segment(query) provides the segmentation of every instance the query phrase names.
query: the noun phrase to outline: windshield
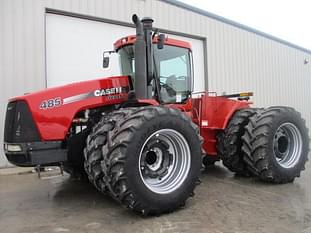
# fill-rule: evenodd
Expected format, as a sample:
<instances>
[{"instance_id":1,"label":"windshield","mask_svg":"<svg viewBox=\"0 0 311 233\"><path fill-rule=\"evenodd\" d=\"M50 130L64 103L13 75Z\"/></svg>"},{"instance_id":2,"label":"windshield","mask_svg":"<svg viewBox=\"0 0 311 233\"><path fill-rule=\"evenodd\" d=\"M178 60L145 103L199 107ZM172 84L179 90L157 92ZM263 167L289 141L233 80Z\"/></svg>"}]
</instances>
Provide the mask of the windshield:
<instances>
[{"instance_id":1,"label":"windshield","mask_svg":"<svg viewBox=\"0 0 311 233\"><path fill-rule=\"evenodd\" d=\"M188 49L172 46L167 45L162 49L158 49L156 44L154 46L154 75L159 82L160 86L160 93L161 99L163 103L182 103L188 99L191 89L191 79L190 56ZM133 83L135 82L134 78L135 74L134 63L134 53L133 46L125 46L118 51L120 58L120 65L122 74L131 76ZM151 84L154 86L154 83Z\"/></svg>"}]
</instances>

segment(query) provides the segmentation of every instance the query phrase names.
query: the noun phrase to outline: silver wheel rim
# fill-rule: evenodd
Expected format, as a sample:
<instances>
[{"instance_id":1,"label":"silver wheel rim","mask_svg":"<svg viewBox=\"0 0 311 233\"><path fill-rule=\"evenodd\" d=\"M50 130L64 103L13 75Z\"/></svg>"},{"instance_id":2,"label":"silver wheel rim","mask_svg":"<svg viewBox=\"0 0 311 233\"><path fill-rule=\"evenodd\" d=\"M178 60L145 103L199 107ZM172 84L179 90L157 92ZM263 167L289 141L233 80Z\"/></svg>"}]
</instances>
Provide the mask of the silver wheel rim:
<instances>
[{"instance_id":1,"label":"silver wheel rim","mask_svg":"<svg viewBox=\"0 0 311 233\"><path fill-rule=\"evenodd\" d=\"M162 129L155 132L150 136L147 139L143 145L139 157L139 171L141 179L147 188L153 192L161 194L166 194L172 192L181 186L188 175L190 169L191 159L191 154L189 145L185 137L175 130L171 129Z\"/></svg>"},{"instance_id":2,"label":"silver wheel rim","mask_svg":"<svg viewBox=\"0 0 311 233\"><path fill-rule=\"evenodd\" d=\"M298 162L301 156L303 143L301 134L298 128L292 123L283 123L277 130L275 134L274 133L273 143L274 155L275 153L276 160L279 165L285 168L290 168L295 166Z\"/></svg>"}]
</instances>

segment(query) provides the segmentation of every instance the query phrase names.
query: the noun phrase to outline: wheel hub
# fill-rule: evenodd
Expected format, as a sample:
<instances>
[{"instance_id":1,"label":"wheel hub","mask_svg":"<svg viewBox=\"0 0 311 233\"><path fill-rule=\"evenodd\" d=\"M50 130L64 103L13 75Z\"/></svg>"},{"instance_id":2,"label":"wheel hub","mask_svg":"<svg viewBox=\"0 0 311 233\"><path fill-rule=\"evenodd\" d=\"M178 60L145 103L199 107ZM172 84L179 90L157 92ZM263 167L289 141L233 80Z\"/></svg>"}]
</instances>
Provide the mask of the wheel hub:
<instances>
[{"instance_id":1,"label":"wheel hub","mask_svg":"<svg viewBox=\"0 0 311 233\"><path fill-rule=\"evenodd\" d=\"M288 136L284 130L280 128L275 134L274 139L274 150L277 158L281 159L284 158L289 151L290 139L289 134Z\"/></svg>"},{"instance_id":2,"label":"wheel hub","mask_svg":"<svg viewBox=\"0 0 311 233\"><path fill-rule=\"evenodd\" d=\"M161 129L149 136L142 147L139 159L140 170L139 170L141 178L147 188L156 193L164 194L172 192L182 185L182 184L187 177L190 169L191 157L190 148L186 139L178 131L171 129Z\"/></svg>"},{"instance_id":3,"label":"wheel hub","mask_svg":"<svg viewBox=\"0 0 311 233\"><path fill-rule=\"evenodd\" d=\"M283 123L277 130L274 136L273 141L273 147L275 156L278 163L280 165L285 168L289 168L295 166L299 160L302 150L302 138L301 134L299 130L294 124L290 123Z\"/></svg>"},{"instance_id":4,"label":"wheel hub","mask_svg":"<svg viewBox=\"0 0 311 233\"><path fill-rule=\"evenodd\" d=\"M148 142L143 153L143 158L141 162L141 169L143 170L143 174L148 177L152 178L156 178L160 179L167 174L169 166L171 165L172 161L172 156L169 151L169 145L160 139L155 139L157 140Z\"/></svg>"},{"instance_id":5,"label":"wheel hub","mask_svg":"<svg viewBox=\"0 0 311 233\"><path fill-rule=\"evenodd\" d=\"M157 152L157 148L153 148L155 149L152 149L148 151L147 151L145 159L147 166L151 169L152 169L158 165L162 158L162 152L158 151Z\"/></svg>"}]
</instances>

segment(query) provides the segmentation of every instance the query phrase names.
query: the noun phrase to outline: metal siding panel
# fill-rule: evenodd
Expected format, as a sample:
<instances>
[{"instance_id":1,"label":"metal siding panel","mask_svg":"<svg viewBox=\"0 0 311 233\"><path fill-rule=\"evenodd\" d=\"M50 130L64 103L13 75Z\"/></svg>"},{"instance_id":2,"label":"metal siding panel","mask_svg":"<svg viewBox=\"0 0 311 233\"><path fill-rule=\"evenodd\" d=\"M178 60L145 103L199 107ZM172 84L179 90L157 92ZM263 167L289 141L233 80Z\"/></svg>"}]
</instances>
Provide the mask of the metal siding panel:
<instances>
[{"instance_id":1,"label":"metal siding panel","mask_svg":"<svg viewBox=\"0 0 311 233\"><path fill-rule=\"evenodd\" d=\"M94 12L89 11L89 2L91 1L87 0L74 0L75 3L76 1L79 5L79 12L85 12L89 14L94 14Z\"/></svg>"},{"instance_id":2,"label":"metal siding panel","mask_svg":"<svg viewBox=\"0 0 311 233\"><path fill-rule=\"evenodd\" d=\"M220 24L216 27L216 31L215 32L217 36L217 61L218 73L217 80L227 80L225 76L225 75L224 71L226 67L225 67L226 65L224 61L225 61L225 53L223 44L225 43L225 39L223 35L223 26L224 25Z\"/></svg>"},{"instance_id":3,"label":"metal siding panel","mask_svg":"<svg viewBox=\"0 0 311 233\"><path fill-rule=\"evenodd\" d=\"M5 110L6 99L2 87L6 86L8 80L5 75L4 69L5 51L4 40L5 40L4 36L6 32L5 29L5 3L4 1L0 1L0 50L0 137L1 143L3 139L3 126ZM1 145L0 154L0 167L4 167L7 166L7 161L3 154L2 146Z\"/></svg>"},{"instance_id":4,"label":"metal siding panel","mask_svg":"<svg viewBox=\"0 0 311 233\"><path fill-rule=\"evenodd\" d=\"M80 13L84 12L83 9L80 8L80 1L78 0L70 0L71 4L70 3L71 7L70 11L74 12L78 12Z\"/></svg>"},{"instance_id":5,"label":"metal siding panel","mask_svg":"<svg viewBox=\"0 0 311 233\"><path fill-rule=\"evenodd\" d=\"M41 1L37 4L36 5L37 0L33 0L32 6L33 5L34 6L32 11L34 15L32 19L33 20L34 28L34 37L32 43L34 47L35 56L34 63L33 72L33 76L27 77L27 80L32 78L33 85L30 91L39 90L45 87L46 87L46 83L45 62L45 8L44 3L45 2ZM27 46L29 45L24 45Z\"/></svg>"},{"instance_id":6,"label":"metal siding panel","mask_svg":"<svg viewBox=\"0 0 311 233\"><path fill-rule=\"evenodd\" d=\"M5 112L5 108L8 98L43 88L44 86L44 34L41 26L38 31L38 25L44 25L43 19L44 15L43 10L40 6L37 1L16 1L2 1L2 11L1 16L3 17L1 30L2 48L3 48L1 53L6 58L1 61L0 66L3 67L1 74L1 80L5 81L1 84L0 121L1 119L0 130L0 140L3 141L3 127ZM1 146L0 167L8 164L4 158ZM36 17L39 15L43 18L42 19ZM43 35L41 37L37 35Z\"/></svg>"},{"instance_id":7,"label":"metal siding panel","mask_svg":"<svg viewBox=\"0 0 311 233\"><path fill-rule=\"evenodd\" d=\"M169 28L178 28L180 25L180 21L179 23L180 17L176 15L178 15L178 9L170 7L169 10L169 14L168 12L169 16Z\"/></svg>"},{"instance_id":8,"label":"metal siding panel","mask_svg":"<svg viewBox=\"0 0 311 233\"><path fill-rule=\"evenodd\" d=\"M31 5L33 4L28 4L26 3L24 7L24 29L25 29L23 37L25 39L23 40L24 44L23 46L24 52L23 60L24 62L24 72L23 76L26 77L31 77L33 74L33 69L35 66L35 53L32 51L35 51L35 45L31 42L37 37L34 37L35 33L35 26L33 22L35 17L32 11L33 6ZM33 82L25 82L24 89L25 87L25 92L30 92L33 88Z\"/></svg>"},{"instance_id":9,"label":"metal siding panel","mask_svg":"<svg viewBox=\"0 0 311 233\"><path fill-rule=\"evenodd\" d=\"M13 9L13 20L14 18L13 31L14 35L13 42L14 46L13 48L14 66L13 75L17 78L18 86L14 86L15 91L18 91L18 93L22 93L20 92L24 90L21 90L24 85L24 58L23 60L24 54L24 49L23 39L24 29L23 25L24 15L24 2L19 2L18 0L14 0Z\"/></svg>"},{"instance_id":10,"label":"metal siding panel","mask_svg":"<svg viewBox=\"0 0 311 233\"><path fill-rule=\"evenodd\" d=\"M13 1L6 1L2 2L2 10L1 14L3 18L2 23L2 29L1 33L2 41L2 48L1 53L3 53L3 58L0 67L2 67L2 75L0 78L3 82L0 86L1 90L0 93L1 97L0 108L0 112L1 116L0 117L1 121L0 130L0 137L1 143L3 140L3 134L4 126L2 122L4 122L4 117L5 109L7 98L13 91L13 84L10 80L14 77L13 73L14 67L13 68L14 62L13 52L14 48L14 44L13 37L14 39L13 24ZM0 150L1 155L0 164L1 167L9 165L3 153L3 148L1 145Z\"/></svg>"},{"instance_id":11,"label":"metal siding panel","mask_svg":"<svg viewBox=\"0 0 311 233\"><path fill-rule=\"evenodd\" d=\"M180 17L176 16L178 15L176 11L176 8L169 8L168 13L169 20L168 22L168 26L171 28L177 28L179 24L178 22Z\"/></svg>"},{"instance_id":12,"label":"metal siding panel","mask_svg":"<svg viewBox=\"0 0 311 233\"><path fill-rule=\"evenodd\" d=\"M218 82L218 73L219 69L217 67L217 56L218 58L217 49L217 41L216 26L217 22L212 20L210 26L210 34L208 40L209 41L208 54L209 70L210 74L208 78L209 86L209 91L214 91L217 86L219 86L217 82Z\"/></svg>"}]
</instances>

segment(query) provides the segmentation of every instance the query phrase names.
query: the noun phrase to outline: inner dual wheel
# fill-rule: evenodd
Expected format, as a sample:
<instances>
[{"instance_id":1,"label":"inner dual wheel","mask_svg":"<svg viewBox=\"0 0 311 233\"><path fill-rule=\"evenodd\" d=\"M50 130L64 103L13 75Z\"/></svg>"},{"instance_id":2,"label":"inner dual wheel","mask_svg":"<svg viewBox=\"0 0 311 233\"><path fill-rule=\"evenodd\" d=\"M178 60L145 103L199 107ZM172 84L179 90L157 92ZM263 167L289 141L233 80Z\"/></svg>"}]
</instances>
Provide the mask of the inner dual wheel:
<instances>
[{"instance_id":1,"label":"inner dual wheel","mask_svg":"<svg viewBox=\"0 0 311 233\"><path fill-rule=\"evenodd\" d=\"M192 195L199 178L201 163L201 142L196 125L182 112L170 108L151 106L147 107L120 109L111 113L95 126L88 138L85 153L85 163L91 182L101 191L109 194L128 208L145 215L150 214L159 214L172 211L184 205L188 197Z\"/></svg>"}]
</instances>

